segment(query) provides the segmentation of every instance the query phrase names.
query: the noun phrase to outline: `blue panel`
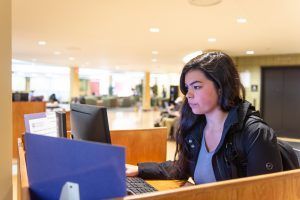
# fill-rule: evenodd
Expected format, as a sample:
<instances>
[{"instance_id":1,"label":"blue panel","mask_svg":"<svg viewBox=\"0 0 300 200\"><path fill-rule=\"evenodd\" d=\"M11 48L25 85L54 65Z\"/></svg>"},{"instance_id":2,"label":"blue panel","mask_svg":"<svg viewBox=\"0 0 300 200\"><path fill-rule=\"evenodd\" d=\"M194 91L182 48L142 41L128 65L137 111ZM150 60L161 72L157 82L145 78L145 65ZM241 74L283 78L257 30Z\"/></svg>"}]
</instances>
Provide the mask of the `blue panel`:
<instances>
[{"instance_id":1,"label":"blue panel","mask_svg":"<svg viewBox=\"0 0 300 200\"><path fill-rule=\"evenodd\" d=\"M25 135L26 159L29 183L32 199L59 199L62 186L68 181L78 183L80 190L80 199L83 200L111 198L126 196L125 153L124 147L118 147L106 144L82 141L78 141L62 138L57 138L32 134L26 133Z\"/></svg>"}]
</instances>

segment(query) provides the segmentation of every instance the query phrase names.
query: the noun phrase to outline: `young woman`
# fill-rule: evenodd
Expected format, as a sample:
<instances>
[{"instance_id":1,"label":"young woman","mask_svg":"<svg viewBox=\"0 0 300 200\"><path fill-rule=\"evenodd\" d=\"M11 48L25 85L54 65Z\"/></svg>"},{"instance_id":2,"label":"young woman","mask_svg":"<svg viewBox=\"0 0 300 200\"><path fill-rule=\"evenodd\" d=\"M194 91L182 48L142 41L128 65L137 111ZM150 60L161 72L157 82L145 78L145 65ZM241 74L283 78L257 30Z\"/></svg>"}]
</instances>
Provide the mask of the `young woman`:
<instances>
[{"instance_id":1,"label":"young woman","mask_svg":"<svg viewBox=\"0 0 300 200\"><path fill-rule=\"evenodd\" d=\"M259 114L250 103L244 100L244 89L240 81L238 73L231 58L223 52L210 52L201 55L193 59L185 65L182 71L180 79L180 88L185 97L181 112L180 124L177 134L177 145L175 157L175 161L169 161L161 163L139 163L138 166L126 165L126 172L127 176L138 176L147 179L187 179L191 176L196 184L206 183L229 179L256 175L282 171L282 165L280 153L277 144L277 140L273 130L259 118ZM234 137L238 137L237 141L241 143L243 154L245 158L242 161L235 157L234 150L232 143Z\"/></svg>"}]
</instances>

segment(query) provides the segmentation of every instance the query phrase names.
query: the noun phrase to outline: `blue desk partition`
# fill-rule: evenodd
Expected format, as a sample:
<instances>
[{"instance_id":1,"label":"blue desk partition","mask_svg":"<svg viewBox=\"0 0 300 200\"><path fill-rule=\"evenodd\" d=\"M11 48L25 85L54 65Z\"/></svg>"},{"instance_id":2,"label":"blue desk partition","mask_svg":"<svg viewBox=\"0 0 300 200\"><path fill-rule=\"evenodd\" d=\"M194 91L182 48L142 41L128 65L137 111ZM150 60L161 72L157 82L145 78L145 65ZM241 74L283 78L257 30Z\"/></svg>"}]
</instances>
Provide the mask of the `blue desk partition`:
<instances>
[{"instance_id":1,"label":"blue desk partition","mask_svg":"<svg viewBox=\"0 0 300 200\"><path fill-rule=\"evenodd\" d=\"M63 185L68 181L78 183L80 191L80 200L103 199L121 197L126 195L125 154L125 149L121 147L98 143L82 141L78 141L62 138L58 138L26 133L25 138L26 159L31 199L59 199L60 193Z\"/></svg>"}]
</instances>

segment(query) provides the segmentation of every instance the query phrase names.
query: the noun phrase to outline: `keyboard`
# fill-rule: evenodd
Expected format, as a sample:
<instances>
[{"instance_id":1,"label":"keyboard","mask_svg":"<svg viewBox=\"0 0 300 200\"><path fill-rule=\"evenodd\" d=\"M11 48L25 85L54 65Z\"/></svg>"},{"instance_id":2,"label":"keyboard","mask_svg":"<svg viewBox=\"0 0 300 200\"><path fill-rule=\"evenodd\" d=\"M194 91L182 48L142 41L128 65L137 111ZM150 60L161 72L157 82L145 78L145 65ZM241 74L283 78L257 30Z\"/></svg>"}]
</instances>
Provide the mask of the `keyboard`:
<instances>
[{"instance_id":1,"label":"keyboard","mask_svg":"<svg viewBox=\"0 0 300 200\"><path fill-rule=\"evenodd\" d=\"M139 194L150 192L158 191L155 188L146 182L141 178L137 177L127 177L126 179L127 191L128 195Z\"/></svg>"}]
</instances>

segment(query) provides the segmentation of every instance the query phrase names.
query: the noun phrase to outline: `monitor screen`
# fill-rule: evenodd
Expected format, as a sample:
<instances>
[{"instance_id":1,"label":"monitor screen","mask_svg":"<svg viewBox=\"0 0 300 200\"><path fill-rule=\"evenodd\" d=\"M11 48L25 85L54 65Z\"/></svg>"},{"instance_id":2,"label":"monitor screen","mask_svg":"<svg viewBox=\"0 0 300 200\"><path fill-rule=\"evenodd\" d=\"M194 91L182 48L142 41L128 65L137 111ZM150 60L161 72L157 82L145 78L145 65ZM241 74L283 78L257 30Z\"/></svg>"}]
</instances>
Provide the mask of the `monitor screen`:
<instances>
[{"instance_id":1,"label":"monitor screen","mask_svg":"<svg viewBox=\"0 0 300 200\"><path fill-rule=\"evenodd\" d=\"M14 92L12 95L12 100L15 101L28 101L29 99L29 94L24 92Z\"/></svg>"},{"instance_id":2,"label":"monitor screen","mask_svg":"<svg viewBox=\"0 0 300 200\"><path fill-rule=\"evenodd\" d=\"M71 130L73 138L79 140L85 140L97 142L107 143L111 143L107 113L107 111L105 107L94 106L90 105L82 104L71 104Z\"/></svg>"}]
</instances>

